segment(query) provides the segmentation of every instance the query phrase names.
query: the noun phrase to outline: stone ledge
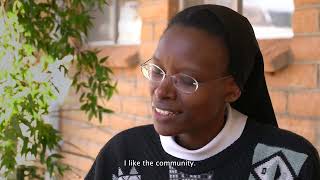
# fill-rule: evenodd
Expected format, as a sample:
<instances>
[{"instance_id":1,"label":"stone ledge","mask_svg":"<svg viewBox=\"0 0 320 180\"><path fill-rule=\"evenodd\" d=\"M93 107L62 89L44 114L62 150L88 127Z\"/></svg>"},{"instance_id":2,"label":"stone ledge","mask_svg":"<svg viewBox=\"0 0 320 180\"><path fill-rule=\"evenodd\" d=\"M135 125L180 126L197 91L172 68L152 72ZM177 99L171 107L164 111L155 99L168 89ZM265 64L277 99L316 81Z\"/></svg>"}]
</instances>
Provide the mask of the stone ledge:
<instances>
[{"instance_id":1,"label":"stone ledge","mask_svg":"<svg viewBox=\"0 0 320 180\"><path fill-rule=\"evenodd\" d=\"M275 72L288 66L292 59L292 57L290 47L291 39L273 39L269 40L259 40L259 44L264 60L264 71L267 72Z\"/></svg>"},{"instance_id":2,"label":"stone ledge","mask_svg":"<svg viewBox=\"0 0 320 180\"><path fill-rule=\"evenodd\" d=\"M114 68L126 68L136 66L139 62L139 52L140 46L138 45L111 45L107 46L104 46L96 47L101 50L98 54L99 58L100 57L108 56L109 57L107 61L106 60L105 65Z\"/></svg>"}]
</instances>

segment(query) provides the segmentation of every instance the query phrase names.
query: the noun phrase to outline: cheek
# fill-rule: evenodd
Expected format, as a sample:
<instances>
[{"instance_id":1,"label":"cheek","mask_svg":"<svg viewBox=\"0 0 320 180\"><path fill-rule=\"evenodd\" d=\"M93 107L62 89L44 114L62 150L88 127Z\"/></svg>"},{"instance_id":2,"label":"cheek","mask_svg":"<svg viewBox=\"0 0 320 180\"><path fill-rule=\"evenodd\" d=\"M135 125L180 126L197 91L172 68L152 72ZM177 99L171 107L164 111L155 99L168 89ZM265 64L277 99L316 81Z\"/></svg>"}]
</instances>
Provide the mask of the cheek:
<instances>
[{"instance_id":1,"label":"cheek","mask_svg":"<svg viewBox=\"0 0 320 180\"><path fill-rule=\"evenodd\" d=\"M219 93L213 90L212 91L208 90L209 91L202 91L191 96L183 98L184 109L185 109L189 116L195 119L199 119L201 120L210 117L214 116L224 104L224 100L223 99L222 94Z\"/></svg>"},{"instance_id":2,"label":"cheek","mask_svg":"<svg viewBox=\"0 0 320 180\"><path fill-rule=\"evenodd\" d=\"M149 89L149 93L151 97L153 96L155 91L157 87L158 86L152 85L154 84L149 83L148 87Z\"/></svg>"},{"instance_id":3,"label":"cheek","mask_svg":"<svg viewBox=\"0 0 320 180\"><path fill-rule=\"evenodd\" d=\"M208 100L209 96L207 95L201 94L203 95L192 96L184 98L182 98L182 103L184 106L185 112L186 112L191 116L194 118L195 117L203 116L202 115L203 113L207 111L209 105L209 101Z\"/></svg>"}]
</instances>

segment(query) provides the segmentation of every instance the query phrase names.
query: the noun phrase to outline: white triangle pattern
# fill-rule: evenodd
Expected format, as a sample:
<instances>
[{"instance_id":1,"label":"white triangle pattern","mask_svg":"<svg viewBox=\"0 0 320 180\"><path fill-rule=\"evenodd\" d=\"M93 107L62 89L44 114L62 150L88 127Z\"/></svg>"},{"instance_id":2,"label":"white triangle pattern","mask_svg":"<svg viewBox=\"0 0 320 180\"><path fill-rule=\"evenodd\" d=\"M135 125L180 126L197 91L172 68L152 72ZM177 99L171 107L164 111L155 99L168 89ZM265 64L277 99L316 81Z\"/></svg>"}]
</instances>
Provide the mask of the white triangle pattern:
<instances>
[{"instance_id":1,"label":"white triangle pattern","mask_svg":"<svg viewBox=\"0 0 320 180\"><path fill-rule=\"evenodd\" d=\"M279 180L292 180L294 179L289 169L286 164L280 156L276 156L264 163L255 168L254 170L257 174L261 180L268 180L277 178ZM281 169L280 170L280 174L279 177L275 177L276 175L277 168Z\"/></svg>"},{"instance_id":2,"label":"white triangle pattern","mask_svg":"<svg viewBox=\"0 0 320 180\"><path fill-rule=\"evenodd\" d=\"M135 167L132 167L130 171L129 175L124 175L123 172L119 166L118 171L118 176L114 174L112 174L112 180L141 180L141 175L139 175L139 174Z\"/></svg>"},{"instance_id":3,"label":"white triangle pattern","mask_svg":"<svg viewBox=\"0 0 320 180\"><path fill-rule=\"evenodd\" d=\"M118 180L118 177L117 176L113 174L112 176L112 180Z\"/></svg>"},{"instance_id":4,"label":"white triangle pattern","mask_svg":"<svg viewBox=\"0 0 320 180\"><path fill-rule=\"evenodd\" d=\"M120 167L118 169L118 176L122 176L123 174L123 173Z\"/></svg>"},{"instance_id":5,"label":"white triangle pattern","mask_svg":"<svg viewBox=\"0 0 320 180\"><path fill-rule=\"evenodd\" d=\"M138 173L135 167L133 166L131 169L129 174L132 175L138 174Z\"/></svg>"}]
</instances>

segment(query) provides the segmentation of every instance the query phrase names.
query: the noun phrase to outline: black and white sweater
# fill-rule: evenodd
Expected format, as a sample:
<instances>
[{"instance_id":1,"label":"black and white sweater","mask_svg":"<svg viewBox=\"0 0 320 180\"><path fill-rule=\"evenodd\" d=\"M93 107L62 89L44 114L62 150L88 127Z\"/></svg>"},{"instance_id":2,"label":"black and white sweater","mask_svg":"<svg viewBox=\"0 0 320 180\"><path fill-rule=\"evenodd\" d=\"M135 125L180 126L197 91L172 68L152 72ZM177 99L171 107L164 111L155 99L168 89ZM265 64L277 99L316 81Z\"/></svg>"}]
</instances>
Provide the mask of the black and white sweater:
<instances>
[{"instance_id":1,"label":"black and white sweater","mask_svg":"<svg viewBox=\"0 0 320 180\"><path fill-rule=\"evenodd\" d=\"M276 180L320 180L320 165L318 152L309 142L302 137L291 132L270 126L260 124L249 118L244 118L238 112L231 108L228 113L227 121L225 126L219 134L207 145L201 149L192 151L183 148L176 144L172 137L159 136L152 125L141 126L126 130L113 137L101 150L84 180L190 180Z\"/></svg>"}]
</instances>

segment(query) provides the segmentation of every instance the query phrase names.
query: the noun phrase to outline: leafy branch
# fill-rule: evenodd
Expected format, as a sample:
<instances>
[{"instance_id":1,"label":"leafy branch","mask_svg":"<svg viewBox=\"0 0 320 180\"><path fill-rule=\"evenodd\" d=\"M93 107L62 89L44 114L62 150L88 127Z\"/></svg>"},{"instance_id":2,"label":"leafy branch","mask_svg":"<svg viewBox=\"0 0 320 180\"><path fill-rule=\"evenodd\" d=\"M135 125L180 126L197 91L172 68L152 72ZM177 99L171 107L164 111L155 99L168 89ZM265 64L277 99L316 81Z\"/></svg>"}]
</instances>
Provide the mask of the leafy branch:
<instances>
[{"instance_id":1,"label":"leafy branch","mask_svg":"<svg viewBox=\"0 0 320 180\"><path fill-rule=\"evenodd\" d=\"M89 12L97 7L101 7L106 4L106 0L63 0L59 1L53 0L30 0L26 1L14 0L0 0L0 8L0 115L0 169L4 170L6 177L16 171L18 179L22 179L27 176L31 178L43 179L43 172L39 174L42 170L49 172L50 176L57 174L63 175L63 172L69 168L60 162L61 154L56 150L60 148L58 143L62 140L61 134L42 118L49 113L50 104L60 95L60 88L54 84L53 78L56 74L62 73L72 78L72 85L80 95L81 110L85 111L88 116L89 120L95 117L102 121L104 113L112 113L113 111L99 104L98 99L103 98L110 99L116 90L116 84L111 81L112 70L104 65L107 57L97 58L98 51L83 48L89 28L93 25ZM33 163L37 158L44 167L39 169L38 165ZM71 61L72 72L67 64ZM23 159L17 162L17 158Z\"/></svg>"}]
</instances>

